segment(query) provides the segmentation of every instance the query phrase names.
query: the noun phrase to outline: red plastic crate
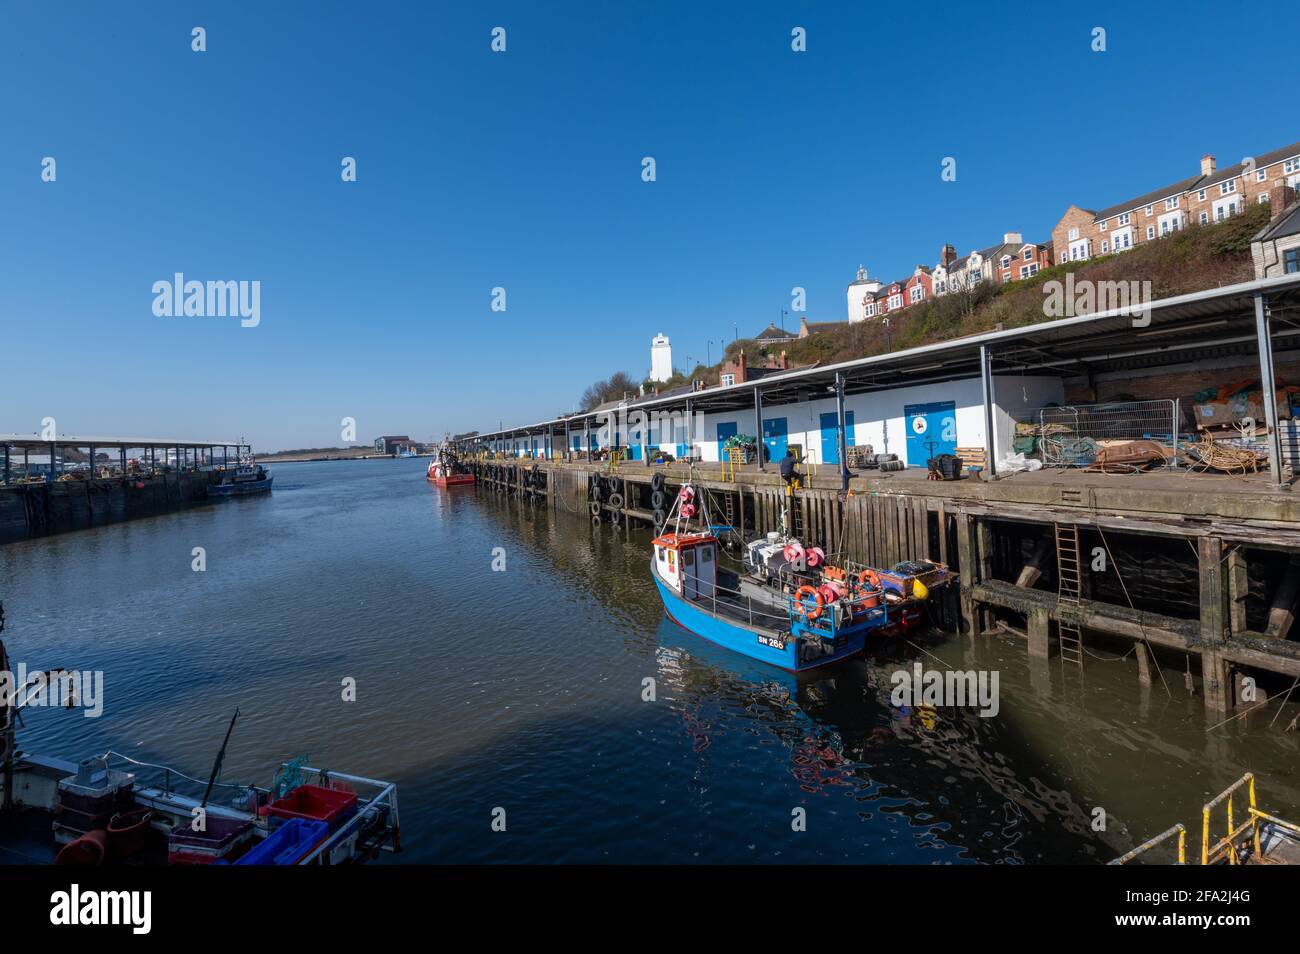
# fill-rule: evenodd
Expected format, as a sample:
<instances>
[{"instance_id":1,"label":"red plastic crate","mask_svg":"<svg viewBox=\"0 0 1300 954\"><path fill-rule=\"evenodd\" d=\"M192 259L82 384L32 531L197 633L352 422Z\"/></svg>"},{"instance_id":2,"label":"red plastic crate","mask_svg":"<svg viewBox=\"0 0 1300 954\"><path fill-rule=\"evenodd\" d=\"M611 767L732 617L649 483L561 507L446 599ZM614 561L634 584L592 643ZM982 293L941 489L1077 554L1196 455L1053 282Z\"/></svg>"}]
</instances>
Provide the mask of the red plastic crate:
<instances>
[{"instance_id":1,"label":"red plastic crate","mask_svg":"<svg viewBox=\"0 0 1300 954\"><path fill-rule=\"evenodd\" d=\"M332 832L356 813L358 799L355 793L304 784L285 796L270 803L266 810L268 815L283 819L296 818L326 822Z\"/></svg>"}]
</instances>

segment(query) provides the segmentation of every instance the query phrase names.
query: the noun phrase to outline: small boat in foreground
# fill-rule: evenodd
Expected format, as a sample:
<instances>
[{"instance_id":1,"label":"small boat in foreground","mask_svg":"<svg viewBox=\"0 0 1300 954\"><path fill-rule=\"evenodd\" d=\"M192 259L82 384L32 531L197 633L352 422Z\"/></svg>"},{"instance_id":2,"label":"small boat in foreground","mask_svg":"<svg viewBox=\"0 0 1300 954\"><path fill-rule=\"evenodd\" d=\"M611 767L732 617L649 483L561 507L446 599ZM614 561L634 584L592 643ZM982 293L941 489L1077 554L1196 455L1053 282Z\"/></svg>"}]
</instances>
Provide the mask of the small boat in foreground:
<instances>
[{"instance_id":1,"label":"small boat in foreground","mask_svg":"<svg viewBox=\"0 0 1300 954\"><path fill-rule=\"evenodd\" d=\"M23 751L16 746L18 717L25 705L44 705L40 693L63 693L58 680L71 674L63 670L35 673L0 699L0 841L8 850L0 860L75 866L122 864L215 865L330 865L363 863L385 852L401 851L396 783L305 766L306 756L281 763L269 787L221 779L221 768L238 712L232 718L208 779L110 751L77 763ZM0 672L12 672L4 643L0 640Z\"/></svg>"}]
</instances>

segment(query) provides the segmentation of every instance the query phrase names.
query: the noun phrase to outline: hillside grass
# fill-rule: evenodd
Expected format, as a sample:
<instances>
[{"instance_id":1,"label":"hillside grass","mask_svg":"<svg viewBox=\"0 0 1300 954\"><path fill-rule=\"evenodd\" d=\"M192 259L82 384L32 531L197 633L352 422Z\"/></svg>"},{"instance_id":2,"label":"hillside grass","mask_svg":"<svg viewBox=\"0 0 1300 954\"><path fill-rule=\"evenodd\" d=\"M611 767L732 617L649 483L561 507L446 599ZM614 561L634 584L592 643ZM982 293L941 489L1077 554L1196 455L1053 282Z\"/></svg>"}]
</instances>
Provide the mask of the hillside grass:
<instances>
[{"instance_id":1,"label":"hillside grass","mask_svg":"<svg viewBox=\"0 0 1300 954\"><path fill-rule=\"evenodd\" d=\"M1269 222L1269 207L1258 204L1224 222L1190 226L1173 235L1139 245L1125 252L1094 258L1084 262L1063 263L1041 271L1034 278L1003 284L988 282L971 294L944 296L890 315L889 350L896 351L994 330L1021 327L1054 319L1045 313L1045 282L1062 280L1072 271L1077 282L1150 281L1152 300L1249 280L1255 276L1249 247L1252 237ZM786 352L792 367L843 361L886 352L886 334L879 317L816 334L796 341L763 346L751 339L730 343L725 358L731 358L743 348L748 356ZM697 375L716 384L719 366L697 370Z\"/></svg>"}]
</instances>

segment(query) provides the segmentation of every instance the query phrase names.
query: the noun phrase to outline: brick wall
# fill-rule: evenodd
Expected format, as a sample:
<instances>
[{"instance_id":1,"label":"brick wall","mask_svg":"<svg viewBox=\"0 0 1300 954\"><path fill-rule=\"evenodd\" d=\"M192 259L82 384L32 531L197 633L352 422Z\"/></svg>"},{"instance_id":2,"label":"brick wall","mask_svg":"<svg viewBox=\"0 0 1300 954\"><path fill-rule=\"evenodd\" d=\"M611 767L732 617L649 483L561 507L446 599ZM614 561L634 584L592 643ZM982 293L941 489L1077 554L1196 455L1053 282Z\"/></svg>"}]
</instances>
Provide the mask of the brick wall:
<instances>
[{"instance_id":1,"label":"brick wall","mask_svg":"<svg viewBox=\"0 0 1300 954\"><path fill-rule=\"evenodd\" d=\"M1091 389L1085 377L1068 378L1065 382L1065 402L1081 404L1104 403L1124 395L1130 395L1139 400L1181 400L1186 417L1194 394L1206 388L1251 378L1259 379L1259 367L1256 359L1249 357L1234 357L1186 364L1160 369L1138 369L1101 373L1094 376L1095 390ZM1275 380L1278 385L1300 385L1300 356L1277 355L1275 359Z\"/></svg>"},{"instance_id":2,"label":"brick wall","mask_svg":"<svg viewBox=\"0 0 1300 954\"><path fill-rule=\"evenodd\" d=\"M1070 206L1052 231L1054 254L1057 262L1063 262L1069 259L1070 230L1077 227L1079 239L1089 238L1092 242L1091 255L1099 255L1100 243L1098 237L1099 233L1093 222L1094 214L1075 206Z\"/></svg>"}]
</instances>

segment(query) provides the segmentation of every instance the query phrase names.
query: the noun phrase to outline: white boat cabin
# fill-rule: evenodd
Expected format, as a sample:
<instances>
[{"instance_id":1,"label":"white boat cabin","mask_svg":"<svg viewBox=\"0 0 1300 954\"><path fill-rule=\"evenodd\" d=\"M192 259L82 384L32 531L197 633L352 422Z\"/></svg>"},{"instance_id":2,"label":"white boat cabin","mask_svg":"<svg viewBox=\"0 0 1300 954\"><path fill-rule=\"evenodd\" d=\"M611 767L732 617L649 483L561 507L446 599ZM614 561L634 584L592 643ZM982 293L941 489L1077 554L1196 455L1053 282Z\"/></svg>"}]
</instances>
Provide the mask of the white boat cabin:
<instances>
[{"instance_id":1,"label":"white boat cabin","mask_svg":"<svg viewBox=\"0 0 1300 954\"><path fill-rule=\"evenodd\" d=\"M653 541L656 569L661 579L685 599L713 598L717 581L717 538L707 534L669 534L657 538Z\"/></svg>"}]
</instances>

